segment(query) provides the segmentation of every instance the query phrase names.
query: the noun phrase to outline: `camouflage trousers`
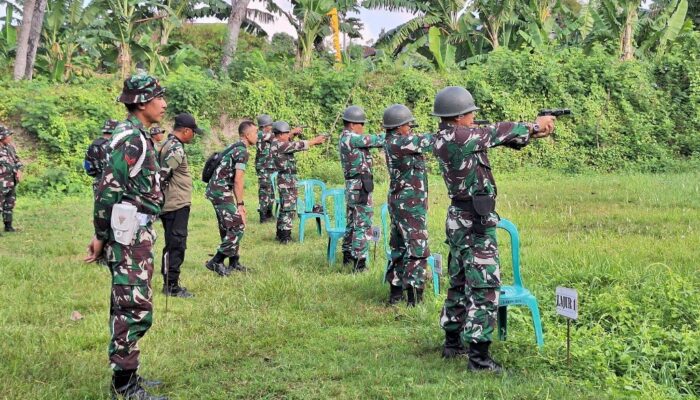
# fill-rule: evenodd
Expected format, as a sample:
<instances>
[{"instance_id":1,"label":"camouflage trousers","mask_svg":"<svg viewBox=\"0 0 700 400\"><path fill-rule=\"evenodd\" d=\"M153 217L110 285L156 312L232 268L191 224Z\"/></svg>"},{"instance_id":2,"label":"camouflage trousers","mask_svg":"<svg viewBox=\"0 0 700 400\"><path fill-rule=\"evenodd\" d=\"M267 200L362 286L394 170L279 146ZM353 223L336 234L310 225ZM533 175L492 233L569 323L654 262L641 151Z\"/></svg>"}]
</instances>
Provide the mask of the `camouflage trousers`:
<instances>
[{"instance_id":1,"label":"camouflage trousers","mask_svg":"<svg viewBox=\"0 0 700 400\"><path fill-rule=\"evenodd\" d=\"M280 173L278 176L278 188L280 199L280 208L277 220L277 231L291 231L293 226L293 221L296 216L296 211L298 194L296 184L296 177L293 175Z\"/></svg>"},{"instance_id":2,"label":"camouflage trousers","mask_svg":"<svg viewBox=\"0 0 700 400\"><path fill-rule=\"evenodd\" d=\"M413 190L410 195L400 193L396 195L390 193L388 207L391 218L389 243L391 250L391 259L386 278L393 286L401 286L405 289L412 287L419 289L423 289L425 285L425 273L427 265L427 259L430 255L427 226L427 197L416 196Z\"/></svg>"},{"instance_id":3,"label":"camouflage trousers","mask_svg":"<svg viewBox=\"0 0 700 400\"><path fill-rule=\"evenodd\" d=\"M342 245L342 251L351 253L354 258L366 258L369 250L370 230L372 223L373 214L372 199L371 193L367 193L363 188L357 189L350 188L350 184L346 182L346 229Z\"/></svg>"},{"instance_id":4,"label":"camouflage trousers","mask_svg":"<svg viewBox=\"0 0 700 400\"><path fill-rule=\"evenodd\" d=\"M217 250L228 257L239 256L240 243L243 237L245 227L241 216L238 212L236 205L232 203L223 203L221 204L214 204L214 208L216 213L219 231L221 239L221 243Z\"/></svg>"},{"instance_id":5,"label":"camouflage trousers","mask_svg":"<svg viewBox=\"0 0 700 400\"><path fill-rule=\"evenodd\" d=\"M151 283L154 265L153 246L155 242L155 232L151 225L144 227L140 227L136 234L134 244L127 246L111 241L107 243L105 250L106 259L112 275L110 318L110 332L111 336L108 351L111 369L115 371L136 370L139 366L139 360L140 350L137 342L144 336L151 326L153 321L153 307Z\"/></svg>"},{"instance_id":6,"label":"camouflage trousers","mask_svg":"<svg viewBox=\"0 0 700 400\"><path fill-rule=\"evenodd\" d=\"M0 209L2 212L2 217L4 222L12 222L13 218L13 210L15 206L16 202L16 196L15 187L9 188L0 188Z\"/></svg>"},{"instance_id":7,"label":"camouflage trousers","mask_svg":"<svg viewBox=\"0 0 700 400\"><path fill-rule=\"evenodd\" d=\"M440 324L443 329L450 332L461 331L464 342L490 342L497 325L497 312L500 289L500 271L496 235L497 215L493 213L481 223L482 218L450 205L446 221L446 242L450 248L448 264L450 279L450 285L441 315Z\"/></svg>"},{"instance_id":8,"label":"camouflage trousers","mask_svg":"<svg viewBox=\"0 0 700 400\"><path fill-rule=\"evenodd\" d=\"M259 170L258 173L258 180L259 188L258 192L259 202L259 210L262 212L268 210L272 210L274 203L274 194L273 185L271 180L271 176L274 170Z\"/></svg>"}]
</instances>

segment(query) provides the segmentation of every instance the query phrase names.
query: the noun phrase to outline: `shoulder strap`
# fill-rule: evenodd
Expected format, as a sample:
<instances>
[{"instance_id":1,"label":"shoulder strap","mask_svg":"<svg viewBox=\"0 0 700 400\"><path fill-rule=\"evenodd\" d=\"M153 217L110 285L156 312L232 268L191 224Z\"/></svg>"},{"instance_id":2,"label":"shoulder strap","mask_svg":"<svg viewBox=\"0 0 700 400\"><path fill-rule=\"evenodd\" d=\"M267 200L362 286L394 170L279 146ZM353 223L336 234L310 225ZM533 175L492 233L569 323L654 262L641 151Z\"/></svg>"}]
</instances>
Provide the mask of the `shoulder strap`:
<instances>
[{"instance_id":1,"label":"shoulder strap","mask_svg":"<svg viewBox=\"0 0 700 400\"><path fill-rule=\"evenodd\" d=\"M138 130L136 130L142 145L142 152L137 161L135 165L131 168L128 175L132 178L136 177L141 171L146 156L147 150L147 144L145 139L142 133ZM135 130L131 129L132 130L126 130L115 136L112 140L110 146L113 150L114 149L125 142L124 141L128 135L132 134Z\"/></svg>"}]
</instances>

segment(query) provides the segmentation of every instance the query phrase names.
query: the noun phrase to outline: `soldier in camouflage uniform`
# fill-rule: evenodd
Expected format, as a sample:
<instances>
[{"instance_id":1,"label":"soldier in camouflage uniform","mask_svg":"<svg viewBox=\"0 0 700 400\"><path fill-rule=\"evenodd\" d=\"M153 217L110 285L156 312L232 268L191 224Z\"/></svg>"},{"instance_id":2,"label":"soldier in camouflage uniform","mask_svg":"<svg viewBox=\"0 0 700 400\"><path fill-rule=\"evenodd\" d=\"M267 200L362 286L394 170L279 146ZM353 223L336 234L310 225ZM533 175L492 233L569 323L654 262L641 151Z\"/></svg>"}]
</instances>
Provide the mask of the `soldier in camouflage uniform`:
<instances>
[{"instance_id":1,"label":"soldier in camouflage uniform","mask_svg":"<svg viewBox=\"0 0 700 400\"><path fill-rule=\"evenodd\" d=\"M384 135L364 135L364 125L366 121L365 111L359 106L350 106L343 113L344 129L340 137L339 144L340 157L345 179L346 215L347 224L342 246L344 264L353 263L355 271L363 271L366 267L366 259L369 247L370 228L372 224L373 213L372 202L373 181L372 168L372 157L369 152L371 148L380 148L384 146Z\"/></svg>"},{"instance_id":2,"label":"soldier in camouflage uniform","mask_svg":"<svg viewBox=\"0 0 700 400\"><path fill-rule=\"evenodd\" d=\"M112 133L119 123L118 121L110 119L105 121L102 128L102 136L94 140L87 149L83 164L87 174L94 178L93 183L93 194L95 194L98 184L107 161L109 145L111 141Z\"/></svg>"},{"instance_id":3,"label":"soldier in camouflage uniform","mask_svg":"<svg viewBox=\"0 0 700 400\"><path fill-rule=\"evenodd\" d=\"M289 243L291 239L292 222L295 216L297 201L296 173L297 173L296 161L294 157L294 153L307 150L311 147L325 142L326 137L321 135L311 140L296 141L292 141L292 137L302 132L300 128L292 130L287 122L279 121L273 124L273 130L275 137L271 144L270 153L276 164L276 171L278 172L277 183L280 199L280 208L277 223L276 239L283 244Z\"/></svg>"},{"instance_id":4,"label":"soldier in camouflage uniform","mask_svg":"<svg viewBox=\"0 0 700 400\"><path fill-rule=\"evenodd\" d=\"M134 75L125 80L123 90L118 100L126 105L128 118L115 129L110 147L110 154L95 195L94 214L95 235L88 248L87 263L105 257L112 275L111 295L109 360L113 372L112 389L113 395L129 399L165 399L151 395L143 388L160 384L155 381L146 381L137 374L140 353L138 342L150 328L153 320L153 309L151 281L154 265L153 247L156 236L153 223L160 213L163 202L163 195L160 185L160 172L156 150L148 129L152 124L160 122L165 113L167 105L163 97L164 91L157 79L147 75ZM113 206L129 204L136 208L137 214L133 220L124 214L112 221ZM130 245L118 242L116 231L120 234L127 225L137 227Z\"/></svg>"},{"instance_id":5,"label":"soldier in camouflage uniform","mask_svg":"<svg viewBox=\"0 0 700 400\"><path fill-rule=\"evenodd\" d=\"M545 137L554 130L554 117L539 117L534 124L503 122L481 127L474 124L474 112L478 110L470 93L462 87L447 87L436 95L433 114L442 118L441 129L435 137L434 152L439 161L443 177L452 203L447 212L446 225L447 244L450 248L449 263L450 286L439 323L446 333L443 357L448 358L467 353L469 357L468 369L473 370L486 370L498 372L502 369L491 357L488 351L497 322L497 310L500 291L500 276L496 232L498 216L495 212L496 187L488 157L488 148L502 146L519 149L528 144L530 139ZM469 342L469 350L464 348L464 341Z\"/></svg>"},{"instance_id":6,"label":"soldier in camouflage uniform","mask_svg":"<svg viewBox=\"0 0 700 400\"><path fill-rule=\"evenodd\" d=\"M255 167L258 178L259 188L258 192L260 221L262 223L273 220L274 192L271 179L271 175L275 172L275 163L270 154L270 148L274 135L272 129L273 119L268 115L259 115L257 119L259 129L256 146L256 152Z\"/></svg>"},{"instance_id":7,"label":"soldier in camouflage uniform","mask_svg":"<svg viewBox=\"0 0 700 400\"><path fill-rule=\"evenodd\" d=\"M161 127L157 126L150 128L150 134L155 146L157 151L160 151L161 148L163 143L163 139L165 132Z\"/></svg>"},{"instance_id":8,"label":"soldier in camouflage uniform","mask_svg":"<svg viewBox=\"0 0 700 400\"><path fill-rule=\"evenodd\" d=\"M390 176L390 188L388 198L388 207L391 218L390 240L391 254L390 266L387 272L387 280L390 284L389 304L396 304L402 299L402 290L407 291L407 302L410 307L421 302L425 285L425 272L430 251L428 245L428 236L426 215L428 206L427 199L428 191L427 172L424 154L432 150L434 137L430 134L418 135L412 132L414 120L411 112L406 106L396 104L391 106L385 110L383 124L386 130L385 152Z\"/></svg>"},{"instance_id":9,"label":"soldier in camouflage uniform","mask_svg":"<svg viewBox=\"0 0 700 400\"><path fill-rule=\"evenodd\" d=\"M12 132L4 126L0 125L0 210L3 219L5 232L15 232L13 225L13 211L16 201L16 194L15 189L22 176L21 169L23 165L16 153L16 149L12 143Z\"/></svg>"},{"instance_id":10,"label":"soldier in camouflage uniform","mask_svg":"<svg viewBox=\"0 0 700 400\"><path fill-rule=\"evenodd\" d=\"M222 241L214 257L206 263L205 267L221 276L228 276L234 271L246 272L247 268L239 262L239 250L245 227L247 215L244 200L244 176L249 157L247 147L256 145L257 137L257 127L250 121L245 121L240 124L238 129L240 140L226 148L223 152L220 162L208 183L205 195L212 203L216 213L220 235ZM228 269L224 263L226 257L230 258Z\"/></svg>"}]
</instances>

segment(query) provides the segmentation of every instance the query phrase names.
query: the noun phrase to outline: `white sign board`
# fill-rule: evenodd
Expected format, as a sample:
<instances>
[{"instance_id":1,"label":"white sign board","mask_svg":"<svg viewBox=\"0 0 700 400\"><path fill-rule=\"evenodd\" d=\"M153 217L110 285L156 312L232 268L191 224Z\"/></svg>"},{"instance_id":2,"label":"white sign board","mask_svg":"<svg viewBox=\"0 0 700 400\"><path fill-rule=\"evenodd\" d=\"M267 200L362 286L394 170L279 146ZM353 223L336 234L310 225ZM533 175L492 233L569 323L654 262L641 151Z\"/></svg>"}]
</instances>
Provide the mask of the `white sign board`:
<instances>
[{"instance_id":1,"label":"white sign board","mask_svg":"<svg viewBox=\"0 0 700 400\"><path fill-rule=\"evenodd\" d=\"M560 287L556 287L556 309L558 314L574 320L578 319L578 308L579 304L578 299L578 294L575 289Z\"/></svg>"},{"instance_id":2,"label":"white sign board","mask_svg":"<svg viewBox=\"0 0 700 400\"><path fill-rule=\"evenodd\" d=\"M442 276L443 273L442 256L441 254L435 254L433 255L434 259L434 263L435 271L438 275Z\"/></svg>"}]
</instances>

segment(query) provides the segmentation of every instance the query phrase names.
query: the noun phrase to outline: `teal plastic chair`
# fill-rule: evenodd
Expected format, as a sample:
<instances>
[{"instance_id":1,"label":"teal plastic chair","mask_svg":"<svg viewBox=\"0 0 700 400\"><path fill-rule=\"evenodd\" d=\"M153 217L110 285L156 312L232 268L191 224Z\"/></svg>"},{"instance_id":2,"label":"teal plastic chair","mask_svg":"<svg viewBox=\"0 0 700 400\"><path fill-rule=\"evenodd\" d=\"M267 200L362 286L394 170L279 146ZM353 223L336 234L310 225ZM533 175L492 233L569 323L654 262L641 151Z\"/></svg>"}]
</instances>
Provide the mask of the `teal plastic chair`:
<instances>
[{"instance_id":1,"label":"teal plastic chair","mask_svg":"<svg viewBox=\"0 0 700 400\"><path fill-rule=\"evenodd\" d=\"M533 323L538 347L542 349L544 342L540 314L536 297L527 289L523 286L520 268L520 237L516 226L510 221L506 219L501 219L497 226L509 233L511 244L511 254L513 269L513 285L502 285L498 310L498 331L500 340L506 340L507 334L507 307L515 305L524 305L528 307L532 315Z\"/></svg>"},{"instance_id":2,"label":"teal plastic chair","mask_svg":"<svg viewBox=\"0 0 700 400\"><path fill-rule=\"evenodd\" d=\"M312 212L315 203L317 189L321 196L326 189L326 185L322 181L313 179L308 179L306 180L301 180L297 182L298 193L297 202L297 209L300 220L299 229L299 240L300 244L304 241L305 223L308 219L316 219L317 229L320 236L322 234L321 225L321 220L325 218L325 209L323 213Z\"/></svg>"},{"instance_id":3,"label":"teal plastic chair","mask_svg":"<svg viewBox=\"0 0 700 400\"><path fill-rule=\"evenodd\" d=\"M391 261L391 249L389 243L389 217L388 204L384 203L381 208L382 234L387 264L382 279L382 283L387 283L387 274ZM433 289L435 296L438 296L440 292L440 279L439 275L435 269L435 258L431 255L427 260L429 266L432 272L433 284Z\"/></svg>"},{"instance_id":4,"label":"teal plastic chair","mask_svg":"<svg viewBox=\"0 0 700 400\"><path fill-rule=\"evenodd\" d=\"M279 213L280 205L280 198L278 189L277 184L277 180L278 172L274 172L274 173L270 175L274 196L274 205L273 210L275 217L277 217Z\"/></svg>"},{"instance_id":5,"label":"teal plastic chair","mask_svg":"<svg viewBox=\"0 0 700 400\"><path fill-rule=\"evenodd\" d=\"M337 249L337 245L340 239L344 236L346 229L346 214L345 189L329 189L324 191L322 195L323 201L323 206L326 213L324 217L325 223L325 228L328 235L328 239L327 258L330 265L334 264L336 260ZM333 204L328 204L330 199Z\"/></svg>"}]
</instances>

